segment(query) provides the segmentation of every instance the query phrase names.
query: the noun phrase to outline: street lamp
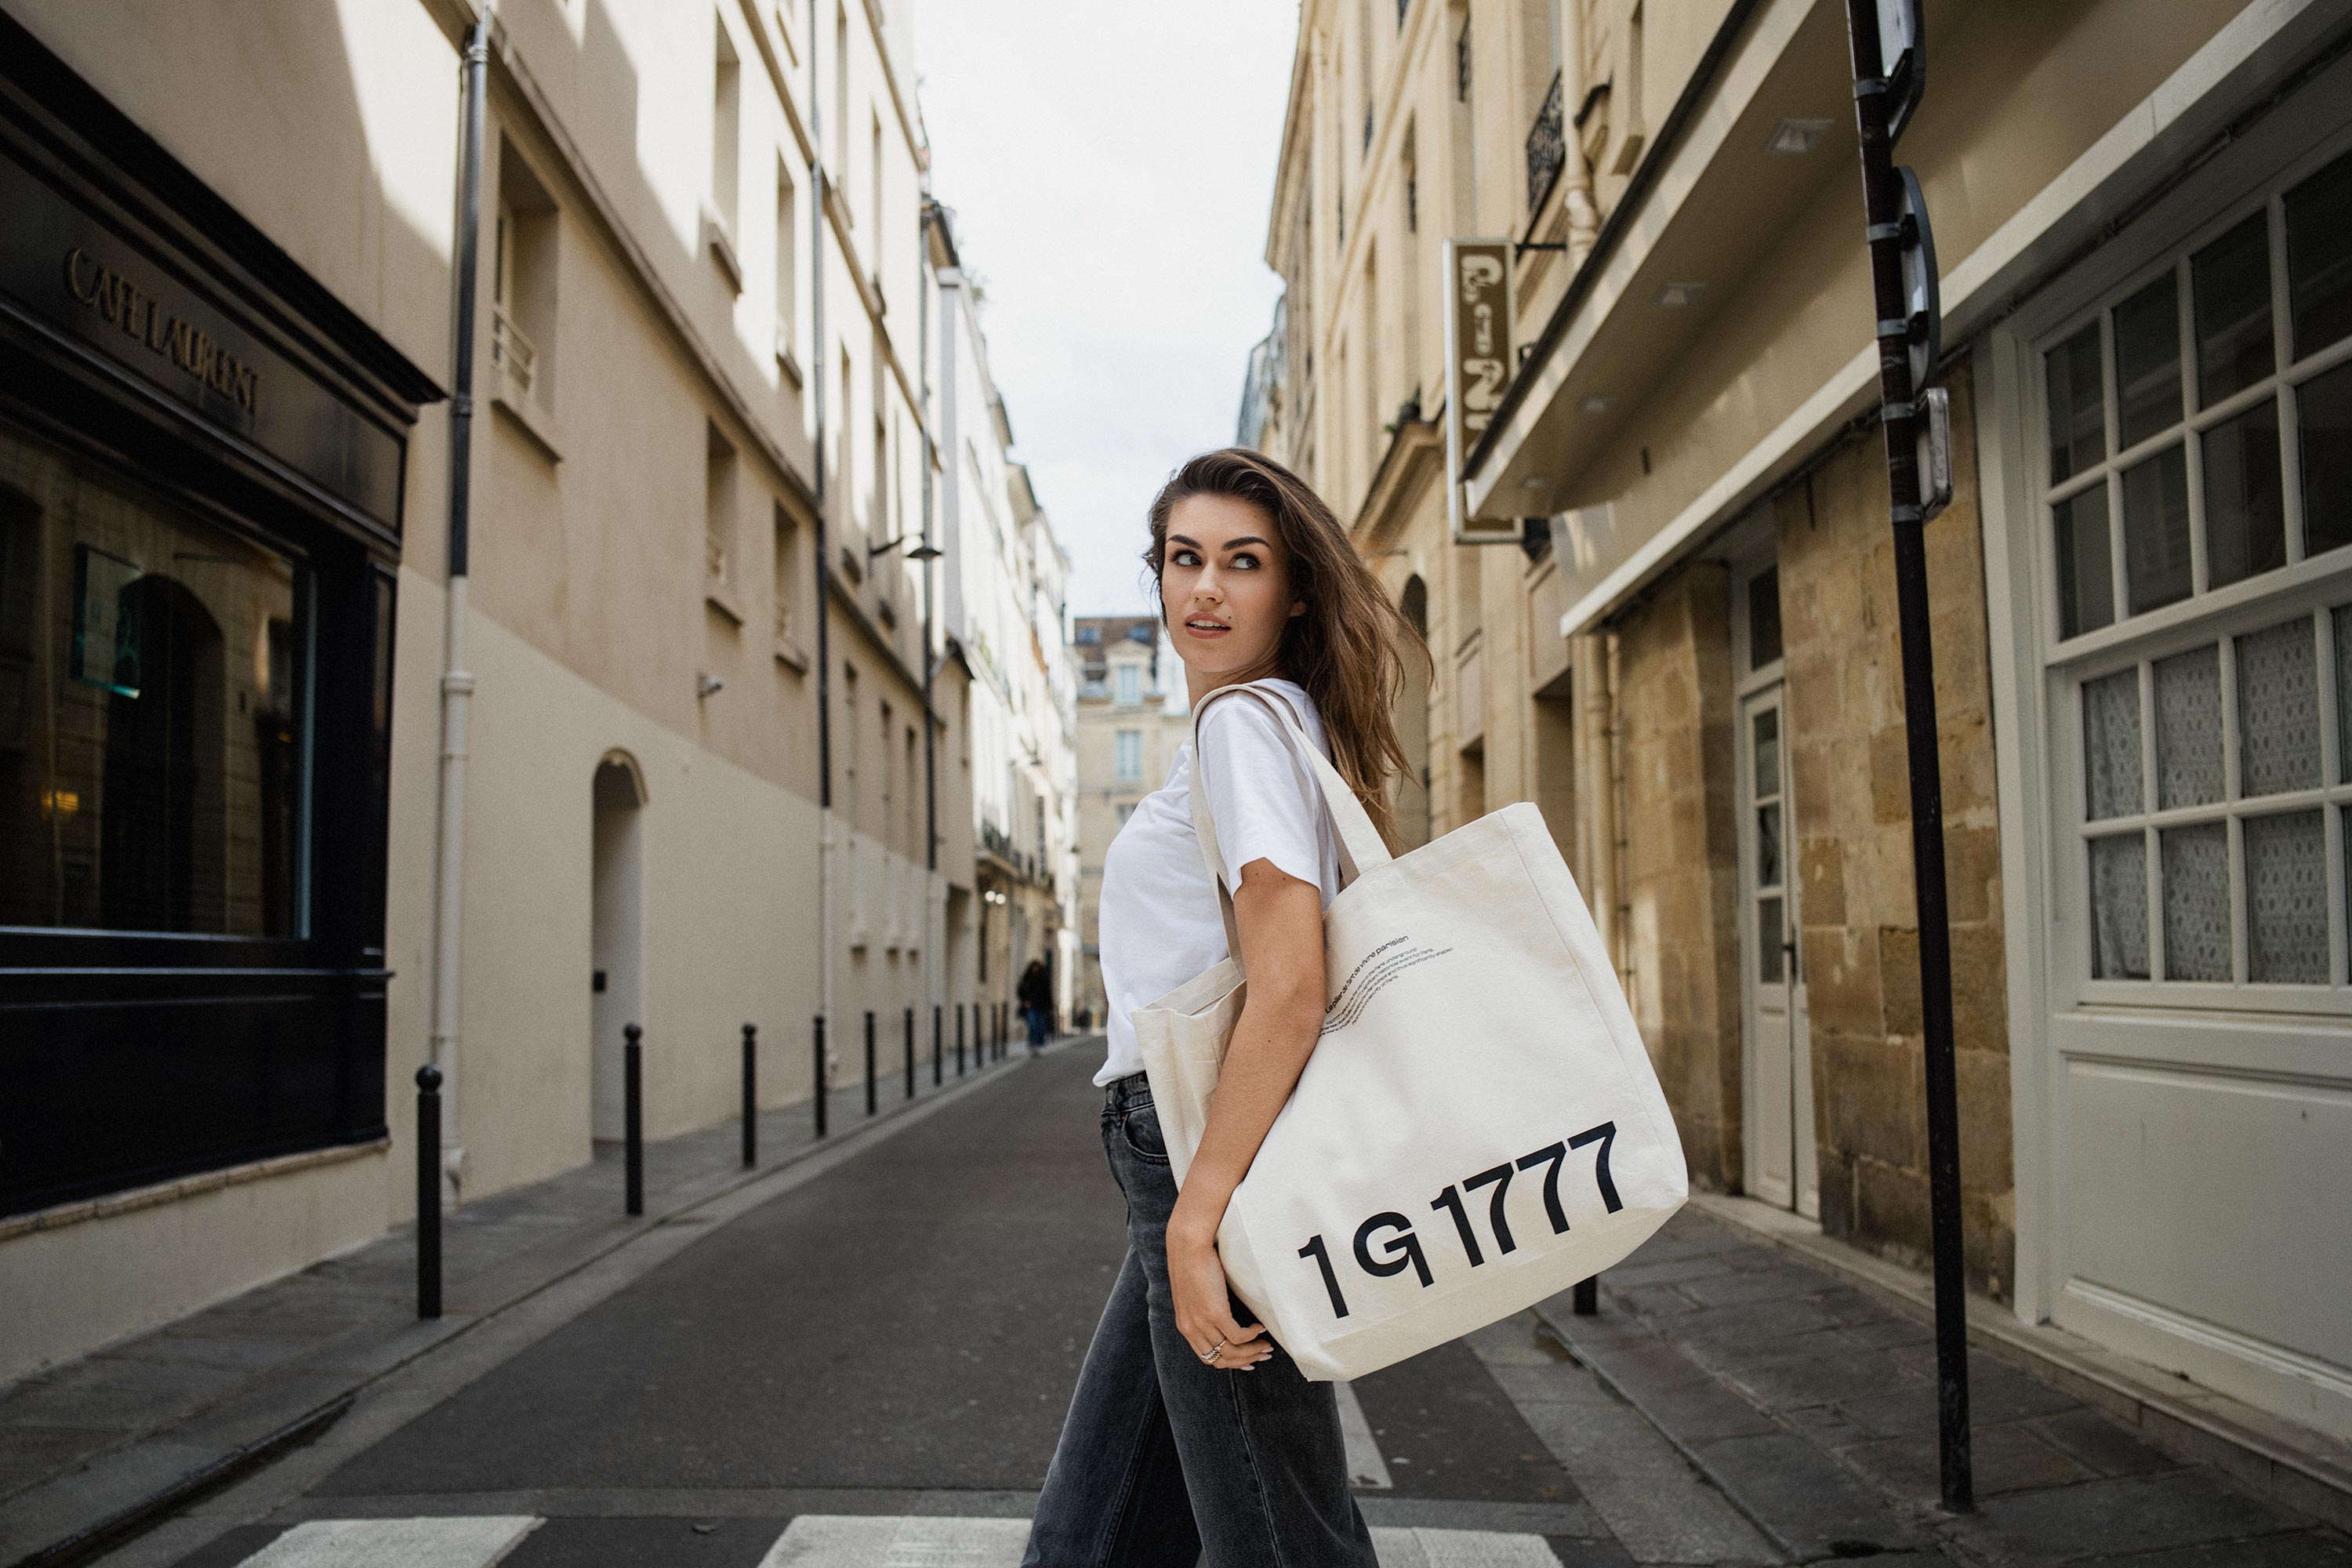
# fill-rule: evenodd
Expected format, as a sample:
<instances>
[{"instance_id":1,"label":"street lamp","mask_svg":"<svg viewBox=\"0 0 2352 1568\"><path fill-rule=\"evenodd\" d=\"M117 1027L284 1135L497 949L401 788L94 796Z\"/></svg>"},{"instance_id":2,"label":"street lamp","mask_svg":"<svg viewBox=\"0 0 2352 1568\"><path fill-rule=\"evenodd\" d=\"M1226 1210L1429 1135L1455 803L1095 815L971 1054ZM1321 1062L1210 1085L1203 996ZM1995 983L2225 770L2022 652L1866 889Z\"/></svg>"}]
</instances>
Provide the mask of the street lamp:
<instances>
[{"instance_id":1,"label":"street lamp","mask_svg":"<svg viewBox=\"0 0 2352 1568\"><path fill-rule=\"evenodd\" d=\"M924 541L906 552L906 558L913 562L923 563L940 558L944 552ZM913 534L904 534L869 548L867 556L871 559L919 537Z\"/></svg>"}]
</instances>

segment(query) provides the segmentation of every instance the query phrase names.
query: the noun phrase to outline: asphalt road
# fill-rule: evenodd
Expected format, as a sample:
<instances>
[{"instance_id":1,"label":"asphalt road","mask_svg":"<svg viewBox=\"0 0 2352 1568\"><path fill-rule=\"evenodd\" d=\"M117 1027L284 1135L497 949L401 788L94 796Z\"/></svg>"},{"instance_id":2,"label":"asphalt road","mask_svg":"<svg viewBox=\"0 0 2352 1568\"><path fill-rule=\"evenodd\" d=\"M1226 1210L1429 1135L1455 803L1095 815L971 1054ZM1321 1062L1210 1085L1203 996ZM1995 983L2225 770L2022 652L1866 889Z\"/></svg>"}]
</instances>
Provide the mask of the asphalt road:
<instances>
[{"instance_id":1,"label":"asphalt road","mask_svg":"<svg viewBox=\"0 0 2352 1568\"><path fill-rule=\"evenodd\" d=\"M811 1180L732 1218L341 1462L179 1563L185 1568L373 1562L339 1551L327 1521L438 1520L467 1545L400 1547L387 1561L590 1565L1000 1562L1041 1485L1086 1345L1124 1248L1121 1205L1098 1142L1097 1045L1087 1041L985 1082ZM1455 1343L1352 1385L1391 1483L1361 1492L1374 1524L1512 1528L1525 1542L1582 1513L1575 1489L1476 1352ZM824 1521L945 1516L1002 1521L993 1546L791 1550ZM520 1543L496 1546L502 1520L515 1520Z\"/></svg>"}]
</instances>

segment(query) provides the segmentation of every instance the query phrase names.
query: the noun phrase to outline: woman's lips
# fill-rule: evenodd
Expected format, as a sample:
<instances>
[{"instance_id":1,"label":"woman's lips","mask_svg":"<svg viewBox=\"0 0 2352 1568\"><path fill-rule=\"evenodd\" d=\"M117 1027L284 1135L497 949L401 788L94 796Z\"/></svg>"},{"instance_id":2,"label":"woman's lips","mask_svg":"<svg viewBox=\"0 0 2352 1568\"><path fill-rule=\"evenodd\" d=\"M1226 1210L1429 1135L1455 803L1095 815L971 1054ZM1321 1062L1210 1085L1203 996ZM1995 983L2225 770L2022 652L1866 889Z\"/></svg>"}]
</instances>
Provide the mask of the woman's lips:
<instances>
[{"instance_id":1,"label":"woman's lips","mask_svg":"<svg viewBox=\"0 0 2352 1568\"><path fill-rule=\"evenodd\" d=\"M1232 629L1228 626L1218 623L1188 621L1185 625L1186 631L1196 637L1212 638L1225 635Z\"/></svg>"}]
</instances>

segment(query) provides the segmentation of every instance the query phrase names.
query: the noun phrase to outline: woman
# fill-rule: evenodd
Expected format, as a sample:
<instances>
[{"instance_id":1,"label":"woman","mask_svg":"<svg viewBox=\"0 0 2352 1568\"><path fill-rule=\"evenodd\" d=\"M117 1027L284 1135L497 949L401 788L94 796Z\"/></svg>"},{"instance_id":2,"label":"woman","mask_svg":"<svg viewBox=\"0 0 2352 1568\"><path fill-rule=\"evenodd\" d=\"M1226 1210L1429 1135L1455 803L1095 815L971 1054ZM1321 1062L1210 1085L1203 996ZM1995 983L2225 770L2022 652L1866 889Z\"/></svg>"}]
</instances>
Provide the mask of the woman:
<instances>
[{"instance_id":1,"label":"woman","mask_svg":"<svg viewBox=\"0 0 2352 1568\"><path fill-rule=\"evenodd\" d=\"M1024 1015L1028 1046L1033 1057L1042 1052L1046 1042L1051 1020L1052 982L1043 960L1033 959L1026 967L1017 985L1016 994Z\"/></svg>"},{"instance_id":2,"label":"woman","mask_svg":"<svg viewBox=\"0 0 2352 1568\"><path fill-rule=\"evenodd\" d=\"M1333 1388L1308 1381L1229 1292L1214 1241L1224 1209L1315 1047L1326 1003L1322 912L1339 888L1336 842L1318 787L1260 695L1230 695L1209 704L1199 720L1200 757L1181 748L1163 786L1138 805L1107 855L1099 919L1099 960L1108 1004L1104 1142L1128 1205L1129 1251L1091 1345L1037 1510L1025 1563L1030 1568L1210 1564L1210 1568L1372 1568L1376 1558L1351 1493ZM1259 454L1234 448L1195 458L1175 473L1150 507L1149 563L1194 707L1238 683L1284 705L1335 764L1386 833L1385 780L1405 762L1390 721L1410 626L1380 591L1328 508L1297 477ZM1198 779L1216 825L1248 988L1202 1136L1179 1195L1153 1108L1130 1016L1229 954L1219 896L1192 826L1189 792Z\"/></svg>"}]
</instances>

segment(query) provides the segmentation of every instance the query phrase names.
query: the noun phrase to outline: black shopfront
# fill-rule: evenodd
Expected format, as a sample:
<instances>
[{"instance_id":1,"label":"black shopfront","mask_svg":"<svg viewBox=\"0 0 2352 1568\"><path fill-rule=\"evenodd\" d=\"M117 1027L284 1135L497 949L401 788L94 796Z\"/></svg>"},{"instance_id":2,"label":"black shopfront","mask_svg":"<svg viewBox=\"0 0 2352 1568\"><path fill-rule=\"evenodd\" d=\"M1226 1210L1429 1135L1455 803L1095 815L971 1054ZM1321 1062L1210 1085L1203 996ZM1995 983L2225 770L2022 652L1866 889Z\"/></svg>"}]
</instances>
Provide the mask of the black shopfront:
<instances>
[{"instance_id":1,"label":"black shopfront","mask_svg":"<svg viewBox=\"0 0 2352 1568\"><path fill-rule=\"evenodd\" d=\"M408 437L420 406L441 394L421 372L12 20L0 16L0 1216L271 1157L373 1141L384 1133L384 897L394 605Z\"/></svg>"}]
</instances>

